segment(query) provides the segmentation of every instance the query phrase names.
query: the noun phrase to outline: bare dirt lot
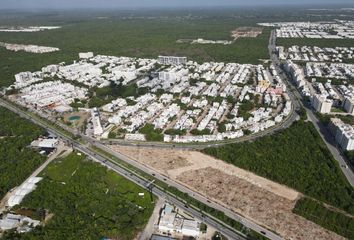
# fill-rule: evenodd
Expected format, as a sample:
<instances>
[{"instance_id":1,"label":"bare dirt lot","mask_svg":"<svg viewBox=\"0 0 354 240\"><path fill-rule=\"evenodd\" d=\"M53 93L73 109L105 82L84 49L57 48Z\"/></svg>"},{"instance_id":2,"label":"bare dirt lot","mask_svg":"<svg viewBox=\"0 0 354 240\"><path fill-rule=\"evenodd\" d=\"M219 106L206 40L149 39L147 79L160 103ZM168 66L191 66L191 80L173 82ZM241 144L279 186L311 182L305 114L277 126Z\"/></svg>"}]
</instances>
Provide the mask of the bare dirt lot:
<instances>
[{"instance_id":1,"label":"bare dirt lot","mask_svg":"<svg viewBox=\"0 0 354 240\"><path fill-rule=\"evenodd\" d=\"M257 27L240 27L236 29L232 31L231 30L231 35L234 39L235 40L242 37L250 37L254 38L262 34L263 28Z\"/></svg>"},{"instance_id":2,"label":"bare dirt lot","mask_svg":"<svg viewBox=\"0 0 354 240\"><path fill-rule=\"evenodd\" d=\"M191 166L192 164L187 160L188 154L175 154L175 150L163 150L163 151L156 149L148 148L125 147L114 145L116 146L111 146L111 148L140 162L147 166L148 166L166 174L168 173L168 170L182 168L182 167Z\"/></svg>"},{"instance_id":3,"label":"bare dirt lot","mask_svg":"<svg viewBox=\"0 0 354 240\"><path fill-rule=\"evenodd\" d=\"M331 232L293 213L292 210L301 194L294 190L256 175L252 173L236 167L196 151L187 151L179 150L129 147L117 146L111 146L112 149L130 157L143 164L161 173L165 174L170 178L183 184L224 205L266 227L275 231L287 239L345 239Z\"/></svg>"}]
</instances>

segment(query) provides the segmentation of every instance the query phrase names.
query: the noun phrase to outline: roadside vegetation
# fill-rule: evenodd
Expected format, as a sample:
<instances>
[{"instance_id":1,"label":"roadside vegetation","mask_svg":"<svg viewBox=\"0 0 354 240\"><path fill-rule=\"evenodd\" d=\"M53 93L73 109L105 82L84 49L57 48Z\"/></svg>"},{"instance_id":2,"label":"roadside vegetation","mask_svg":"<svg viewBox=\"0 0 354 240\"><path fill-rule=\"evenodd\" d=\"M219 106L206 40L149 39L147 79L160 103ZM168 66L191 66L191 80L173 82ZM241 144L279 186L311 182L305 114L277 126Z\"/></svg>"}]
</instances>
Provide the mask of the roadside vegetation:
<instances>
[{"instance_id":1,"label":"roadside vegetation","mask_svg":"<svg viewBox=\"0 0 354 240\"><path fill-rule=\"evenodd\" d=\"M332 118L337 118L341 119L344 123L352 125L354 125L354 117L349 115L328 115L317 113L316 114L316 115L323 124L326 125L326 126L330 124L331 117Z\"/></svg>"},{"instance_id":2,"label":"roadside vegetation","mask_svg":"<svg viewBox=\"0 0 354 240\"><path fill-rule=\"evenodd\" d=\"M346 150L345 155L353 167L354 165L354 151L347 151Z\"/></svg>"},{"instance_id":3,"label":"roadside vegetation","mask_svg":"<svg viewBox=\"0 0 354 240\"><path fill-rule=\"evenodd\" d=\"M227 224L238 231L246 235L247 239L254 240L266 240L269 239L257 232L256 232L251 229L246 227L241 223L229 217L223 212L215 209L206 205L191 197L186 193L181 192L177 189L171 186L168 186L167 189L169 192L185 200L188 204L196 207L202 211L207 213L221 221Z\"/></svg>"},{"instance_id":4,"label":"roadside vegetation","mask_svg":"<svg viewBox=\"0 0 354 240\"><path fill-rule=\"evenodd\" d=\"M45 210L53 216L44 226L35 228L32 232L25 234L17 234L13 232L8 232L2 239L44 239L52 240L71 239L97 239L110 238L126 240L134 239L137 233L143 229L153 211L154 205L151 201L150 194L140 187L104 167L97 163L87 160L84 155L79 155L75 152L63 159L58 159L49 165L41 174L44 178L38 185L35 191L27 195L19 208L41 210ZM137 194L144 193L143 197Z\"/></svg>"},{"instance_id":5,"label":"roadside vegetation","mask_svg":"<svg viewBox=\"0 0 354 240\"><path fill-rule=\"evenodd\" d=\"M297 202L293 212L298 214L336 233L349 239L353 239L354 233L354 217L346 215L336 211L331 210L323 205L323 204L309 198L302 198Z\"/></svg>"},{"instance_id":6,"label":"roadside vegetation","mask_svg":"<svg viewBox=\"0 0 354 240\"><path fill-rule=\"evenodd\" d=\"M31 142L32 141L40 136L45 134L45 131L41 128L22 118L8 110L0 106L0 200L10 190L16 186L20 185L46 158L34 150L28 147Z\"/></svg>"}]
</instances>

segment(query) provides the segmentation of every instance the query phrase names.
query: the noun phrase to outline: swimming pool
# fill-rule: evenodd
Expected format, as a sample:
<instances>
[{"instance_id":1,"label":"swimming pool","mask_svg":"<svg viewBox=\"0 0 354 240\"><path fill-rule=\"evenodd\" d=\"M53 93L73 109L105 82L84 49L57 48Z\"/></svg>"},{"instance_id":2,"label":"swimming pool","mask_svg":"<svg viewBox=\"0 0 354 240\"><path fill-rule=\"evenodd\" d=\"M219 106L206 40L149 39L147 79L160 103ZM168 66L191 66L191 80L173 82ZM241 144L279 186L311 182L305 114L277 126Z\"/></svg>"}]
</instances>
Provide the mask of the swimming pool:
<instances>
[{"instance_id":1,"label":"swimming pool","mask_svg":"<svg viewBox=\"0 0 354 240\"><path fill-rule=\"evenodd\" d=\"M70 118L69 116L69 121L76 121L80 119L82 117L78 116L71 116Z\"/></svg>"}]
</instances>

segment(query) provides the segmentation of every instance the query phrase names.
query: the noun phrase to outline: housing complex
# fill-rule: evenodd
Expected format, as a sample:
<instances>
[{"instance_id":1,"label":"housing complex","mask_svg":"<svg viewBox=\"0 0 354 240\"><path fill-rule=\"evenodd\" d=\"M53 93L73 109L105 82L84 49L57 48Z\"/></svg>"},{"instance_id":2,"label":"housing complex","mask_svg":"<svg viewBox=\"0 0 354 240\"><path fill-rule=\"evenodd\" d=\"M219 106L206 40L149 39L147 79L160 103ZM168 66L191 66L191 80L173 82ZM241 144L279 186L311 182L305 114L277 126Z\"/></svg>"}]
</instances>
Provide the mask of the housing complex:
<instances>
[{"instance_id":1,"label":"housing complex","mask_svg":"<svg viewBox=\"0 0 354 240\"><path fill-rule=\"evenodd\" d=\"M156 59L148 59L95 55L89 52L80 54L80 60L69 64L62 63L47 66L36 72L22 72L15 76L16 82L7 90L15 90L16 94L10 96L13 100L22 105L40 112L44 112L52 116L58 116L72 112L77 109L76 104L81 103L80 110L90 113L85 130L87 134L100 138L107 138L112 131L116 136L127 140L142 141L146 140L143 129L151 125L154 130L163 136L162 141L183 143L217 141L242 137L246 134L260 132L272 127L285 120L292 110L291 102L287 94L286 86L276 72L273 66L253 65L247 64L207 62L201 64L188 60L184 57L160 56ZM89 102L100 91L114 92L119 97L111 98L102 105L92 108L83 103ZM134 92L125 96L122 89L134 86Z\"/></svg>"}]
</instances>

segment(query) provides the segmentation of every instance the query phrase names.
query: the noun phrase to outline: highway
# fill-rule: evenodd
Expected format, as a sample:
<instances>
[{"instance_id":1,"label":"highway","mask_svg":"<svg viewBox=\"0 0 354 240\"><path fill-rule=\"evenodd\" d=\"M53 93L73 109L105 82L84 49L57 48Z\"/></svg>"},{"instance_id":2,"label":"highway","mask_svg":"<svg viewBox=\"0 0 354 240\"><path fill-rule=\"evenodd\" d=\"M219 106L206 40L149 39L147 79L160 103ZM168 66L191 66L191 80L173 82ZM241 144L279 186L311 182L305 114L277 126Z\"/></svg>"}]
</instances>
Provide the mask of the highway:
<instances>
[{"instance_id":1,"label":"highway","mask_svg":"<svg viewBox=\"0 0 354 240\"><path fill-rule=\"evenodd\" d=\"M338 162L343 173L350 184L354 187L354 174L350 167L346 168L345 166L350 165L346 161L343 155L337 147L333 137L329 131L318 119L310 107L305 104L303 104L302 97L298 89L293 86L289 79L280 68L280 62L277 56L274 52L275 52L276 42L276 36L274 31L272 31L269 43L269 50L272 61L279 75L288 86L288 93L291 94L292 101L296 104L296 108L302 106L305 110L308 116L308 120L312 122L329 150L333 156Z\"/></svg>"},{"instance_id":2,"label":"highway","mask_svg":"<svg viewBox=\"0 0 354 240\"><path fill-rule=\"evenodd\" d=\"M146 188L149 182L142 177L132 172L125 169L105 156L97 154L97 153L90 150L89 145L92 145L102 149L131 165L161 181L162 181L176 188L180 191L186 193L190 196L208 206L223 212L228 216L243 224L245 226L273 240L280 240L282 237L250 220L234 212L229 208L211 200L196 192L182 185L171 180L167 177L137 162L122 154L113 151L98 141L82 134L83 139L87 141L90 144L83 144L68 137L59 131L54 127L36 119L31 117L27 112L20 109L0 98L0 104L8 109L46 129L47 131L60 137L65 140L73 146L73 148L78 150L89 156L94 160L104 165L137 184ZM152 188L152 190L155 195L161 198L166 199L182 209L192 214L215 228L230 239L245 239L242 233L236 233L231 227L227 227L208 215L185 205L182 201L168 194L156 187Z\"/></svg>"}]
</instances>

